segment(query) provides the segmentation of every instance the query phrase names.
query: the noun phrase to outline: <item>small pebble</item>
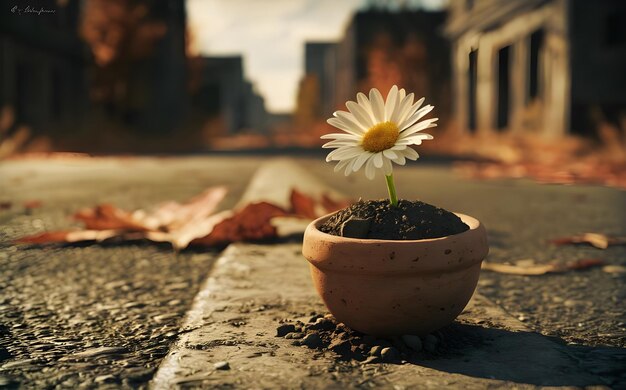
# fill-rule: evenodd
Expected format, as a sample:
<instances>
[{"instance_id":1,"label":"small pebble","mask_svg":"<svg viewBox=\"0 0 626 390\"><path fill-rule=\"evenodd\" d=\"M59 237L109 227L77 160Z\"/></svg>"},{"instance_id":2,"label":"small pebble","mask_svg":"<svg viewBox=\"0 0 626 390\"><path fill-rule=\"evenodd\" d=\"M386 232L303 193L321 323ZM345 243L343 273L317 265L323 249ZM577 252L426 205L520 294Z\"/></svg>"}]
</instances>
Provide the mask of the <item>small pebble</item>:
<instances>
[{"instance_id":1,"label":"small pebble","mask_svg":"<svg viewBox=\"0 0 626 390\"><path fill-rule=\"evenodd\" d=\"M321 348L323 345L322 341L318 333L311 333L307 335L302 339L302 344L312 349L317 348Z\"/></svg>"},{"instance_id":2,"label":"small pebble","mask_svg":"<svg viewBox=\"0 0 626 390\"><path fill-rule=\"evenodd\" d=\"M300 332L292 332L285 335L285 339L300 339L304 337L304 333Z\"/></svg>"},{"instance_id":3,"label":"small pebble","mask_svg":"<svg viewBox=\"0 0 626 390\"><path fill-rule=\"evenodd\" d=\"M294 324L282 324L284 325L280 325L277 329L277 337L283 337L290 333L294 332L296 331L295 326Z\"/></svg>"},{"instance_id":4,"label":"small pebble","mask_svg":"<svg viewBox=\"0 0 626 390\"><path fill-rule=\"evenodd\" d=\"M330 320L323 318L318 318L315 322L314 324L308 326L309 329L318 330L330 330L334 328L336 328L335 327L334 323Z\"/></svg>"},{"instance_id":5,"label":"small pebble","mask_svg":"<svg viewBox=\"0 0 626 390\"><path fill-rule=\"evenodd\" d=\"M347 340L335 339L329 344L328 349L329 349L340 355L346 355L350 353L351 351L351 345L349 341Z\"/></svg>"},{"instance_id":6,"label":"small pebble","mask_svg":"<svg viewBox=\"0 0 626 390\"><path fill-rule=\"evenodd\" d=\"M381 350L381 356L383 360L388 361L392 361L396 360L399 356L399 353L397 349L393 347L386 347Z\"/></svg>"},{"instance_id":7,"label":"small pebble","mask_svg":"<svg viewBox=\"0 0 626 390\"><path fill-rule=\"evenodd\" d=\"M380 356L383 347L379 345L375 345L377 346L374 346L370 349L369 354L371 356Z\"/></svg>"},{"instance_id":8,"label":"small pebble","mask_svg":"<svg viewBox=\"0 0 626 390\"><path fill-rule=\"evenodd\" d=\"M225 361L221 361L219 362L213 364L215 365L213 365L216 370L229 370L230 368L229 363Z\"/></svg>"}]
</instances>

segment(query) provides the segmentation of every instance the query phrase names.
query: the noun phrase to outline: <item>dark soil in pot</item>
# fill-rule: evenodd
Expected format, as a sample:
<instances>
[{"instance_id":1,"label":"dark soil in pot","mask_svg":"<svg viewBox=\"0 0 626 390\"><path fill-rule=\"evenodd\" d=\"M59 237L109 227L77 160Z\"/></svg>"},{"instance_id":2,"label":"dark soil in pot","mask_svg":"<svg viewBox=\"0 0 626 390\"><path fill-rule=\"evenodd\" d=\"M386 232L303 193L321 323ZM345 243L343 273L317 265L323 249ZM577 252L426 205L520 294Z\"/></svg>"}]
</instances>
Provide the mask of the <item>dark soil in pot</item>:
<instances>
[{"instance_id":1,"label":"dark soil in pot","mask_svg":"<svg viewBox=\"0 0 626 390\"><path fill-rule=\"evenodd\" d=\"M320 228L322 232L334 235L353 238L393 240L414 240L443 237L464 232L470 228L457 216L444 209L419 201L400 200L397 207L391 206L388 200L370 200L360 201L339 211L326 221Z\"/></svg>"}]
</instances>

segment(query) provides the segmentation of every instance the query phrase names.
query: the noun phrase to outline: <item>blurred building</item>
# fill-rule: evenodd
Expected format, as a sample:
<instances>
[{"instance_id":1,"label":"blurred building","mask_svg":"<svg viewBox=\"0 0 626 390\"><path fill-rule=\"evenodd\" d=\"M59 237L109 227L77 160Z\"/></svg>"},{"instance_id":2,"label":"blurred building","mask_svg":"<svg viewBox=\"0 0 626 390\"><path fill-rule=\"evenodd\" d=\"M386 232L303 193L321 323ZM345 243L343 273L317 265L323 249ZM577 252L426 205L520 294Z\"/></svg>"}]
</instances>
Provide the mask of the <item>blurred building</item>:
<instances>
[{"instance_id":1,"label":"blurred building","mask_svg":"<svg viewBox=\"0 0 626 390\"><path fill-rule=\"evenodd\" d=\"M335 81L337 64L336 55L336 50L337 44L333 42L307 42L305 45L305 78L308 77L314 85L309 88L316 88L319 101L316 107L314 114L318 117L331 115L335 108Z\"/></svg>"},{"instance_id":2,"label":"blurred building","mask_svg":"<svg viewBox=\"0 0 626 390\"><path fill-rule=\"evenodd\" d=\"M70 0L61 5L51 2L29 4L23 2L5 3L0 14L0 107L8 106L13 108L16 124L29 126L35 134L50 134L69 125L75 125L82 117L86 104L86 48L77 35L80 13L79 0ZM37 10L43 9L55 12L37 14L26 12L27 5Z\"/></svg>"},{"instance_id":3,"label":"blurred building","mask_svg":"<svg viewBox=\"0 0 626 390\"><path fill-rule=\"evenodd\" d=\"M450 0L450 15L445 30L452 43L455 114L461 127L469 131L521 131L537 129L547 136L557 136L567 133L588 134L594 131L593 121L599 116L611 119L626 107L626 2L611 0L584 1L577 0Z\"/></svg>"},{"instance_id":4,"label":"blurred building","mask_svg":"<svg viewBox=\"0 0 626 390\"><path fill-rule=\"evenodd\" d=\"M197 89L192 96L192 109L195 114L214 118L219 117L221 129L217 135L233 135L244 129L252 129L265 131L267 122L266 113L263 98L255 92L252 84L245 80L243 70L243 60L241 56L231 56L229 57L203 57L199 58L202 75Z\"/></svg>"},{"instance_id":5,"label":"blurred building","mask_svg":"<svg viewBox=\"0 0 626 390\"><path fill-rule=\"evenodd\" d=\"M165 25L165 34L155 45L153 52L148 59L137 66L137 76L145 79L145 100L144 105L141 109L138 123L143 130L152 133L159 133L170 134L181 128L184 117L188 114L187 109L188 104L186 82L187 59L185 51L186 47L186 13L184 1L151 1L150 6L150 17L161 22Z\"/></svg>"},{"instance_id":6,"label":"blurred building","mask_svg":"<svg viewBox=\"0 0 626 390\"><path fill-rule=\"evenodd\" d=\"M445 12L400 9L391 11L379 8L357 12L349 23L344 37L336 47L337 66L335 73L335 107L342 107L346 100L354 100L357 91L367 92L372 87L378 88L384 95L394 84L416 94L418 98L423 96L427 97L427 102L436 106L437 115L445 121L451 103L449 45L442 32L446 16Z\"/></svg>"}]
</instances>

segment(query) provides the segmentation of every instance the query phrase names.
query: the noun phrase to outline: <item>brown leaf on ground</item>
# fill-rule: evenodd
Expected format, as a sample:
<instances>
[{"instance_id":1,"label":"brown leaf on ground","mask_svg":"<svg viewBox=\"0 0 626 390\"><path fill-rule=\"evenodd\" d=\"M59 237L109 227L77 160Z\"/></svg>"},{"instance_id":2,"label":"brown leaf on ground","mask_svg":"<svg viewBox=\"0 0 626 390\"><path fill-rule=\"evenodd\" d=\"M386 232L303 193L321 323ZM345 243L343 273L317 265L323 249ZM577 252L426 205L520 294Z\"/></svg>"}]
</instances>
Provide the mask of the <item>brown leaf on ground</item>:
<instances>
[{"instance_id":1,"label":"brown leaf on ground","mask_svg":"<svg viewBox=\"0 0 626 390\"><path fill-rule=\"evenodd\" d=\"M531 276L543 275L549 273L561 273L573 270L581 270L593 267L604 265L604 261L600 259L583 259L563 264L555 263L536 265L514 265L494 263L484 261L480 269L504 274Z\"/></svg>"},{"instance_id":2,"label":"brown leaf on ground","mask_svg":"<svg viewBox=\"0 0 626 390\"><path fill-rule=\"evenodd\" d=\"M42 205L42 201L38 200L28 200L23 203L23 207L26 209L31 209L40 208Z\"/></svg>"},{"instance_id":3,"label":"brown leaf on ground","mask_svg":"<svg viewBox=\"0 0 626 390\"><path fill-rule=\"evenodd\" d=\"M124 231L116 230L76 230L72 231L64 231L46 232L35 235L24 237L17 240L18 243L41 244L68 243L73 243L85 241L94 241L98 242L121 235Z\"/></svg>"},{"instance_id":4,"label":"brown leaf on ground","mask_svg":"<svg viewBox=\"0 0 626 390\"><path fill-rule=\"evenodd\" d=\"M585 233L583 234L558 238L550 240L551 243L559 246L571 244L588 244L599 249L605 249L610 246L617 245L626 245L626 237L611 237L603 234L595 233Z\"/></svg>"},{"instance_id":5,"label":"brown leaf on ground","mask_svg":"<svg viewBox=\"0 0 626 390\"><path fill-rule=\"evenodd\" d=\"M272 218L289 215L289 213L282 208L266 202L261 202L248 205L231 216L216 224L213 230L206 236L192 240L189 245L210 246L218 246L237 241L254 240L273 238L277 236L276 228L271 223Z\"/></svg>"},{"instance_id":6,"label":"brown leaf on ground","mask_svg":"<svg viewBox=\"0 0 626 390\"><path fill-rule=\"evenodd\" d=\"M132 213L108 204L104 204L81 210L74 215L75 219L84 223L86 230L48 232L21 238L16 242L38 244L71 243L85 241L102 241L109 238L118 237L123 240L147 239L158 242L169 242L177 249L186 247L190 241L195 238L204 236L211 232L216 223L220 221L219 215L211 215L225 195L227 191L224 186L210 188L186 203L168 202L159 206L152 212L137 210Z\"/></svg>"},{"instance_id":7,"label":"brown leaf on ground","mask_svg":"<svg viewBox=\"0 0 626 390\"><path fill-rule=\"evenodd\" d=\"M316 204L315 200L311 197L302 193L295 189L293 189L290 196L290 201L293 213L293 214L307 218L312 219L316 219L318 216L316 212Z\"/></svg>"},{"instance_id":8,"label":"brown leaf on ground","mask_svg":"<svg viewBox=\"0 0 626 390\"><path fill-rule=\"evenodd\" d=\"M150 229L134 218L132 214L124 210L118 208L110 204L102 204L92 208L88 208L78 211L74 216L75 219L83 222L87 230L106 230L115 229L133 231L146 231Z\"/></svg>"},{"instance_id":9,"label":"brown leaf on ground","mask_svg":"<svg viewBox=\"0 0 626 390\"><path fill-rule=\"evenodd\" d=\"M212 187L185 203L167 202L150 212L139 210L129 212L109 204L104 204L77 212L73 217L85 224L85 230L49 232L22 238L18 242L36 244L73 243L83 241L94 241L98 242L112 238L127 240L147 239L156 242L168 242L176 249L184 249L190 245L199 246L222 246L232 242L275 238L279 236L278 225L283 226L281 237L285 232L284 225L276 222L283 218L297 219L306 223L295 223L291 220L288 230L293 233L296 227L302 229L309 220L350 204L348 200L334 200L325 195L318 201L294 189L291 194L291 210L286 210L276 205L266 202L251 203L238 210L230 210L214 213L227 191L225 187Z\"/></svg>"},{"instance_id":10,"label":"brown leaf on ground","mask_svg":"<svg viewBox=\"0 0 626 390\"><path fill-rule=\"evenodd\" d=\"M353 203L350 199L344 199L336 200L332 198L326 193L322 194L319 200L316 199L299 191L294 188L291 193L290 200L293 215L299 216L310 219L315 219L327 214L349 206Z\"/></svg>"},{"instance_id":11,"label":"brown leaf on ground","mask_svg":"<svg viewBox=\"0 0 626 390\"><path fill-rule=\"evenodd\" d=\"M189 231L192 226L211 216L219 204L224 198L229 190L223 186L209 187L199 195L192 198L183 204L171 201L162 204L149 214L138 212L133 213L133 217L140 220L142 224L153 230L175 231L184 230ZM199 237L209 232L198 232Z\"/></svg>"}]
</instances>

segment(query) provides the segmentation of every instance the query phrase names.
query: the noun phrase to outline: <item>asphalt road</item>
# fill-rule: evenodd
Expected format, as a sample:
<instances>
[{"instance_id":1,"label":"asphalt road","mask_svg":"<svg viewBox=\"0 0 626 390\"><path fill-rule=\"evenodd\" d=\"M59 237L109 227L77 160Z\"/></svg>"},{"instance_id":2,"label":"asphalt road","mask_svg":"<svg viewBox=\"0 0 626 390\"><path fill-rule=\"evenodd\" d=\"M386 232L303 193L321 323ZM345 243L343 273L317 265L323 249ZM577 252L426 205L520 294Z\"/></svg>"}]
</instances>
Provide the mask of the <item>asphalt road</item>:
<instances>
[{"instance_id":1,"label":"asphalt road","mask_svg":"<svg viewBox=\"0 0 626 390\"><path fill-rule=\"evenodd\" d=\"M11 202L11 208L0 213L0 384L39 388L46 387L108 384L129 387L145 387L178 331L178 325L218 252L174 252L166 247L146 244L52 248L25 248L12 245L13 238L74 225L67 217L79 208L107 201L126 209L147 208L166 200L185 200L211 185L226 184L231 191L221 208L233 207L257 166L269 157L220 157L140 159L133 158L53 161L13 161L0 164L0 202ZM417 162L395 171L396 185L400 198L417 199L477 217L488 227L491 249L488 261L501 262L531 259L538 263L600 257L609 264L626 266L626 248L556 247L546 243L548 239L586 231L626 235L626 192L601 187L539 185L526 180L478 182L457 177L448 165ZM481 292L538 331L576 344L626 346L625 274L610 274L598 268L557 275L526 277L483 272L479 286ZM383 178L370 182L361 173L346 179L320 158L302 158L297 161L350 197L379 198L387 196ZM31 200L41 201L41 207L29 210L22 205Z\"/></svg>"},{"instance_id":2,"label":"asphalt road","mask_svg":"<svg viewBox=\"0 0 626 390\"><path fill-rule=\"evenodd\" d=\"M231 189L221 208L234 207L259 162L257 158L221 158L141 159L125 158L58 161L22 161L5 163L0 168L0 201L11 202L11 208L0 212L0 376L0 385L34 388L76 388L79 384L89 387L111 384L115 387L145 387L178 331L178 326L218 252L214 251L176 253L166 246L159 247L148 244L136 244L105 246L78 246L59 248L28 248L12 246L11 241L21 236L48 230L64 229L76 225L68 217L80 208L107 202L129 210L151 207L166 200L184 201L210 186L225 184ZM40 200L42 207L24 210L23 203Z\"/></svg>"}]
</instances>

